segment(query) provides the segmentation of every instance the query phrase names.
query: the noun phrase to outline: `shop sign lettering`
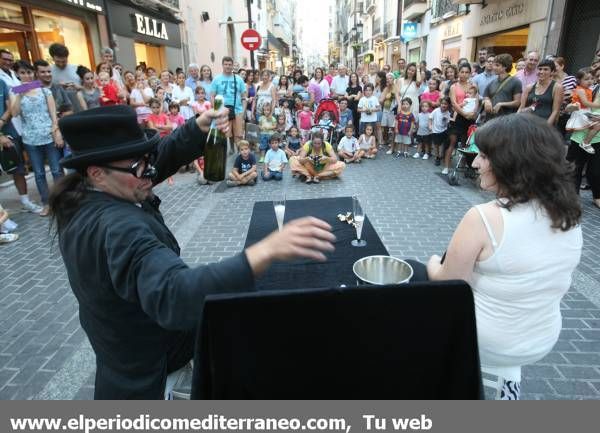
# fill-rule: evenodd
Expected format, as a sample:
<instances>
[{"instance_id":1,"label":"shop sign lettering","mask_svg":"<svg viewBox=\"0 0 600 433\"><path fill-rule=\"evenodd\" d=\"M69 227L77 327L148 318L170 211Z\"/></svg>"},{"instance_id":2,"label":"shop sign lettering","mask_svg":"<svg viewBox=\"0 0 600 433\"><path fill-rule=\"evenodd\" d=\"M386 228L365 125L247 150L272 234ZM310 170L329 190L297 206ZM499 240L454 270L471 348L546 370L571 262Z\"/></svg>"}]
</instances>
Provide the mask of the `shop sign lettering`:
<instances>
[{"instance_id":1,"label":"shop sign lettering","mask_svg":"<svg viewBox=\"0 0 600 433\"><path fill-rule=\"evenodd\" d=\"M97 1L92 1L92 2L85 0L63 0L70 4L84 8L92 10L98 12L103 12L102 5L101 7L98 3L96 5Z\"/></svg>"},{"instance_id":2,"label":"shop sign lettering","mask_svg":"<svg viewBox=\"0 0 600 433\"><path fill-rule=\"evenodd\" d=\"M461 22L459 21L449 23L444 29L443 38L445 39L450 38L456 36L460 36L461 32Z\"/></svg>"},{"instance_id":3,"label":"shop sign lettering","mask_svg":"<svg viewBox=\"0 0 600 433\"><path fill-rule=\"evenodd\" d=\"M505 8L499 9L490 13L481 16L480 24L481 26L498 22L502 21L506 18L510 18L515 17L522 14L526 11L527 7L524 2L519 2Z\"/></svg>"},{"instance_id":4,"label":"shop sign lettering","mask_svg":"<svg viewBox=\"0 0 600 433\"><path fill-rule=\"evenodd\" d=\"M158 38L165 40L169 40L166 28L166 24L155 19L142 15L136 12L135 15L136 31L141 34Z\"/></svg>"}]
</instances>

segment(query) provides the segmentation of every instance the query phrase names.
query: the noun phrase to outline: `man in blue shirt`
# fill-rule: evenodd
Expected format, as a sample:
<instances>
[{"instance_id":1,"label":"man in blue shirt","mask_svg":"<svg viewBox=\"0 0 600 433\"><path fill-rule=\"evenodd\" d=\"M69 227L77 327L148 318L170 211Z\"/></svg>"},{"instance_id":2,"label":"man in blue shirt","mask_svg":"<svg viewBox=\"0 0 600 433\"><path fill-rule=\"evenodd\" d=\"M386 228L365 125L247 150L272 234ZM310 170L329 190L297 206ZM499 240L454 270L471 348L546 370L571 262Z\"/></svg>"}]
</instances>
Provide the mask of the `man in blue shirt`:
<instances>
[{"instance_id":1,"label":"man in blue shirt","mask_svg":"<svg viewBox=\"0 0 600 433\"><path fill-rule=\"evenodd\" d=\"M493 65L495 60L495 56L489 55L486 61L483 72L475 76L472 80L473 84L477 85L479 92L479 94L482 98L488 85L492 82L497 79L497 75L493 71Z\"/></svg>"},{"instance_id":2,"label":"man in blue shirt","mask_svg":"<svg viewBox=\"0 0 600 433\"><path fill-rule=\"evenodd\" d=\"M233 74L233 59L227 56L222 59L223 73L216 76L212 82L211 102L214 107L214 100L216 95L223 96L226 107L229 108L229 117L230 123L228 132L230 137L233 135L234 141L231 145L229 153L233 154L235 146L244 136L244 113L246 112L247 98L247 92L245 82L237 75Z\"/></svg>"}]
</instances>

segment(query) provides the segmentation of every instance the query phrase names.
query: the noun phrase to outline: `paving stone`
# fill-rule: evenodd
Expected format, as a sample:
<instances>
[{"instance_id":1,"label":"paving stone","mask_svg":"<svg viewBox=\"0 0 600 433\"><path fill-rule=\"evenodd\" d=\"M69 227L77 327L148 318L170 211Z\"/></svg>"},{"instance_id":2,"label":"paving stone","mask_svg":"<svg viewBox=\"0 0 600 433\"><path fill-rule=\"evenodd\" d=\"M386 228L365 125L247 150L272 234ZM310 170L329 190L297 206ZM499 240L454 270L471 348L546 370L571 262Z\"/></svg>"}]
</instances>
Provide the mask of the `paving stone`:
<instances>
[{"instance_id":1,"label":"paving stone","mask_svg":"<svg viewBox=\"0 0 600 433\"><path fill-rule=\"evenodd\" d=\"M167 225L171 227L182 248L182 259L191 266L217 261L240 251L244 243L254 202L271 199L285 189L288 200L359 195L369 218L392 255L426 261L430 255L442 253L446 249L455 227L468 209L475 204L493 199L493 195L477 190L472 183L462 180L460 187L450 187L433 164L423 161L408 161L382 157L347 169L342 180L323 182L318 185L305 185L287 175L279 184L259 182L256 186L247 188L229 188L215 195L218 185L198 186L192 174L175 175L175 186L158 185L154 190L162 199L161 209ZM61 374L68 374L67 367L94 369L93 356L81 356L81 345L89 345L79 323L77 303L70 289L56 242L50 240L48 221L31 214L15 213L11 216L19 225L20 241L0 248L0 263L4 263L0 291L0 399L31 398L37 395ZM598 376L600 351L600 302L596 293L600 283L600 218L596 209L592 208L590 191L582 191L584 248L581 263L576 272L573 285L562 304L564 330L553 351L537 364L523 368L523 399L598 398L600 393ZM93 395L93 374L83 377L75 391L61 394L62 387L53 387L53 398L72 398L91 399ZM7 209L18 208L18 197L13 189L0 190L0 200ZM78 365L79 358L92 365ZM31 180L29 189L35 194L35 186Z\"/></svg>"}]
</instances>

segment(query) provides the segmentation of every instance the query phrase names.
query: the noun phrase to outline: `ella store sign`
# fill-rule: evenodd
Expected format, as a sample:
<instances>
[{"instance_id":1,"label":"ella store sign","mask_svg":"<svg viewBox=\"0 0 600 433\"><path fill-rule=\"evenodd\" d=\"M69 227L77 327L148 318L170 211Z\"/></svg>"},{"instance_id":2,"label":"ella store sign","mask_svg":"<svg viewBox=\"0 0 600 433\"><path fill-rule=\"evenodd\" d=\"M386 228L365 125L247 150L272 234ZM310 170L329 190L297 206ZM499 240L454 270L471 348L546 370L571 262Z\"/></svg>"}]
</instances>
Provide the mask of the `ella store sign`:
<instances>
[{"instance_id":1,"label":"ella store sign","mask_svg":"<svg viewBox=\"0 0 600 433\"><path fill-rule=\"evenodd\" d=\"M164 40L168 40L169 39L167 31L167 27L165 23L141 14L135 12L134 16L135 20L135 31L140 34L157 38Z\"/></svg>"}]
</instances>

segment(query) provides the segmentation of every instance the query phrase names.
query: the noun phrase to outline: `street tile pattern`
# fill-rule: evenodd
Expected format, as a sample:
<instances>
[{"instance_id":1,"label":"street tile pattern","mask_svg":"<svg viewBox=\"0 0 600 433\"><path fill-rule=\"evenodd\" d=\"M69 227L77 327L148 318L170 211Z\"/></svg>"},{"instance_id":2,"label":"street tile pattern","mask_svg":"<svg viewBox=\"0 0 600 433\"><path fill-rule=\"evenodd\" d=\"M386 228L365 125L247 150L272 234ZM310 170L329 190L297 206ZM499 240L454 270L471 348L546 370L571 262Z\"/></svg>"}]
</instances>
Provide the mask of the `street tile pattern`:
<instances>
[{"instance_id":1,"label":"street tile pattern","mask_svg":"<svg viewBox=\"0 0 600 433\"><path fill-rule=\"evenodd\" d=\"M214 262L240 252L244 244L253 205L256 201L271 200L285 192L287 200L358 195L380 237L392 255L426 261L430 255L443 253L459 220L472 205L493 199L492 195L479 191L474 183L461 177L461 186L450 187L431 161L396 159L381 155L378 159L348 166L342 180L324 181L317 185L305 185L286 172L283 181L259 182L256 186L226 189L219 185L199 186L192 174L175 175L175 186L160 185L155 190L162 200L161 211L181 244L183 260L191 266ZM16 212L12 217L19 225L20 241L0 247L0 399L90 399L93 395L95 361L92 350L79 324L76 301L70 289L56 241L46 219L35 215ZM584 249L581 263L574 276L573 285L561 304L564 329L554 350L540 362L523 368L522 397L528 399L600 399L600 212L591 206L589 190L581 193L584 206ZM0 200L7 209L19 209L13 188L0 190ZM36 190L30 181L30 192Z\"/></svg>"}]
</instances>

